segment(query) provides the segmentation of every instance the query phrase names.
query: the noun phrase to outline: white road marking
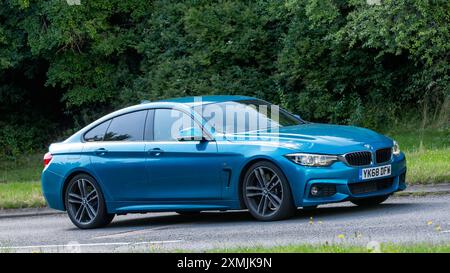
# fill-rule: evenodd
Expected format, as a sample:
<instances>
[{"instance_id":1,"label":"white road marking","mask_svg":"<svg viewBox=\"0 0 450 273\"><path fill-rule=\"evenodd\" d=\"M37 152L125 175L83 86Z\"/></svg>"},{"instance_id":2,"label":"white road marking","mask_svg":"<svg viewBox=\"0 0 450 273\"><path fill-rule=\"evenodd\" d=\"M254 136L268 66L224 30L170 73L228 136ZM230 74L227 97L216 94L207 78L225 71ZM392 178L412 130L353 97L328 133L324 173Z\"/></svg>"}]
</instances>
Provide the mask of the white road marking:
<instances>
[{"instance_id":1,"label":"white road marking","mask_svg":"<svg viewBox=\"0 0 450 273\"><path fill-rule=\"evenodd\" d=\"M126 231L108 235L103 235L91 238L92 240L101 239L111 239L129 236L133 236L145 234L152 231L156 230L165 229L165 228L173 226L174 225L164 225L166 226L161 226L152 228L135 230L130 231Z\"/></svg>"},{"instance_id":2,"label":"white road marking","mask_svg":"<svg viewBox=\"0 0 450 273\"><path fill-rule=\"evenodd\" d=\"M446 230L444 231L440 231L443 233L450 233L450 230Z\"/></svg>"},{"instance_id":3,"label":"white road marking","mask_svg":"<svg viewBox=\"0 0 450 273\"><path fill-rule=\"evenodd\" d=\"M133 246L138 245L153 244L157 244L178 243L184 241L182 240L169 240L165 241L160 241L138 242L126 242L104 243L97 243L75 244L65 244L45 245L41 245L23 246L1 247L0 248L1 249L11 250L16 249L29 249L50 248L72 247L85 247L106 246Z\"/></svg>"}]
</instances>

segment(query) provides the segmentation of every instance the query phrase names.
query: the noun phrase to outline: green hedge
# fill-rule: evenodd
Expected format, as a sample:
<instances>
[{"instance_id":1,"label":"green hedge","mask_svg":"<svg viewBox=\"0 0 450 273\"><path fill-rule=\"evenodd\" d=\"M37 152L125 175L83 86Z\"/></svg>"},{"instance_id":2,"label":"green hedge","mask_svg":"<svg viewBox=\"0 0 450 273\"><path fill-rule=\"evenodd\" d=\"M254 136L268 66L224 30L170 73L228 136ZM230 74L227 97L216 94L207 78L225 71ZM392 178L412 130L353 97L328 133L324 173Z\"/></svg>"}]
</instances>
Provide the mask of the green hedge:
<instances>
[{"instance_id":1,"label":"green hedge","mask_svg":"<svg viewBox=\"0 0 450 273\"><path fill-rule=\"evenodd\" d=\"M448 121L450 40L450 5L448 0L383 0L371 5L365 0L319 0L203 1L80 0L81 5L69 5L65 0L3 0L0 9L0 112L2 124L0 131L2 149L15 153L48 144L65 130L82 126L108 111L135 103L142 99L154 100L170 97L212 94L239 94L255 96L280 104L309 120L361 125L373 128L384 128L386 124L399 123L406 114L447 125ZM44 127L36 124L56 124L49 136ZM17 126L31 129L20 133ZM48 136L44 139L34 137L40 135Z\"/></svg>"}]
</instances>

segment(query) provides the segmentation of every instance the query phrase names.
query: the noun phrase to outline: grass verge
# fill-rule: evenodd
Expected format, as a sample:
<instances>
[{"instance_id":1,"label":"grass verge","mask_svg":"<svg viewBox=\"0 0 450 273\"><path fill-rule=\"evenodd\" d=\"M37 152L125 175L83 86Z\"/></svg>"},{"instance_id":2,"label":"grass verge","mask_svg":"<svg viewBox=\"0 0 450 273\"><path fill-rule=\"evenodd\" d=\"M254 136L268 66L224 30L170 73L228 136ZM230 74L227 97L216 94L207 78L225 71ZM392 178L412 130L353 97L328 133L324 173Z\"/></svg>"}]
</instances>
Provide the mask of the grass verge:
<instances>
[{"instance_id":1,"label":"grass verge","mask_svg":"<svg viewBox=\"0 0 450 273\"><path fill-rule=\"evenodd\" d=\"M36 153L28 155L18 156L14 158L0 158L0 183L17 182L23 182L38 181L40 177L43 167L43 158L44 152L40 153Z\"/></svg>"},{"instance_id":2,"label":"grass verge","mask_svg":"<svg viewBox=\"0 0 450 273\"><path fill-rule=\"evenodd\" d=\"M406 151L407 162L408 170L407 177L407 181L411 184L425 184L442 183L446 183L450 182L450 148L442 148L438 150L412 151L410 152Z\"/></svg>"},{"instance_id":3,"label":"grass verge","mask_svg":"<svg viewBox=\"0 0 450 273\"><path fill-rule=\"evenodd\" d=\"M408 172L407 175L407 182L410 184L425 184L446 183L450 183L450 128L438 130L437 129L415 130L405 130L389 132L385 134L396 140L405 154L407 159Z\"/></svg>"},{"instance_id":4,"label":"grass verge","mask_svg":"<svg viewBox=\"0 0 450 273\"><path fill-rule=\"evenodd\" d=\"M0 183L0 209L24 208L37 207L45 207L46 203L42 194L41 187L39 182L29 182L25 183L19 182L13 182L11 183Z\"/></svg>"},{"instance_id":5,"label":"grass verge","mask_svg":"<svg viewBox=\"0 0 450 273\"><path fill-rule=\"evenodd\" d=\"M379 249L376 247L368 249L366 246L356 246L335 244L337 245L292 245L268 247L242 247L234 248L214 249L207 252L220 253L370 253L374 252L391 253L450 253L450 244L435 245L431 244L416 244L412 245L398 244L380 244Z\"/></svg>"}]
</instances>

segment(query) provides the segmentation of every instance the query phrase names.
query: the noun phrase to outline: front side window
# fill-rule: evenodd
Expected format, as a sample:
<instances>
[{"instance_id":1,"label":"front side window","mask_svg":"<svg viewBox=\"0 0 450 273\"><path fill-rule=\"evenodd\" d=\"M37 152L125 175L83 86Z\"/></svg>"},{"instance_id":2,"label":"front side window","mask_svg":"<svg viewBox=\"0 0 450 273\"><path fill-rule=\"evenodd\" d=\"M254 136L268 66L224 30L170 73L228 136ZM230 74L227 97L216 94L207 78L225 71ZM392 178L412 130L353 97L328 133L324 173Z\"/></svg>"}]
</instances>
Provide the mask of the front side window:
<instances>
[{"instance_id":1,"label":"front side window","mask_svg":"<svg viewBox=\"0 0 450 273\"><path fill-rule=\"evenodd\" d=\"M104 140L107 141L143 141L144 135L144 128L147 111L139 111L126 114L116 117L112 120L106 133Z\"/></svg>"},{"instance_id":2,"label":"front side window","mask_svg":"<svg viewBox=\"0 0 450 273\"><path fill-rule=\"evenodd\" d=\"M104 139L105 134L111 121L112 120L107 120L109 121L104 122L99 125L98 125L89 131L85 134L84 139L86 142L90 142L103 141Z\"/></svg>"},{"instance_id":3,"label":"front side window","mask_svg":"<svg viewBox=\"0 0 450 273\"><path fill-rule=\"evenodd\" d=\"M189 116L185 113L178 110L172 109L156 109L154 113L154 128L153 133L154 137L154 141L177 141L177 137L181 129L186 129L192 127L200 128L200 126Z\"/></svg>"}]
</instances>

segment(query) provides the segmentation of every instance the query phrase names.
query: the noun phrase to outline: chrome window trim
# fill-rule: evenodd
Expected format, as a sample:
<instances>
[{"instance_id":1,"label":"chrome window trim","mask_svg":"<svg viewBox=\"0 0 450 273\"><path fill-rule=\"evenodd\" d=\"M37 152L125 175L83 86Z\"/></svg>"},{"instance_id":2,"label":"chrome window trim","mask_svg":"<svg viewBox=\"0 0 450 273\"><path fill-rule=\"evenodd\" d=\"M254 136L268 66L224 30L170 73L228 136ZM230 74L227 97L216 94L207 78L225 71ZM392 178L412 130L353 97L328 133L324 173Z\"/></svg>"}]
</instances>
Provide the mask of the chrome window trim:
<instances>
[{"instance_id":1,"label":"chrome window trim","mask_svg":"<svg viewBox=\"0 0 450 273\"><path fill-rule=\"evenodd\" d=\"M120 114L103 121L93 126L81 135L81 143L85 144L88 143L109 143L113 142L122 143L137 143L142 141L107 141L103 140L99 141L85 141L85 135L92 130L103 123L112 121L114 118L136 112L143 111L147 111L153 110L155 111L159 109L169 109L176 110L182 112L191 117L194 122L199 125L205 135L207 141L213 141L215 140L211 133L207 131L203 124L196 119L195 116L184 109L168 106L154 106L156 107L151 107L143 109L135 110ZM181 141L174 140L172 141L166 141L172 143L177 143ZM154 142L152 141L147 141L143 140L143 142ZM109 125L105 132L105 135L108 130ZM145 131L145 122L144 124L144 133Z\"/></svg>"}]
</instances>

